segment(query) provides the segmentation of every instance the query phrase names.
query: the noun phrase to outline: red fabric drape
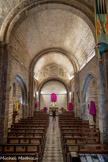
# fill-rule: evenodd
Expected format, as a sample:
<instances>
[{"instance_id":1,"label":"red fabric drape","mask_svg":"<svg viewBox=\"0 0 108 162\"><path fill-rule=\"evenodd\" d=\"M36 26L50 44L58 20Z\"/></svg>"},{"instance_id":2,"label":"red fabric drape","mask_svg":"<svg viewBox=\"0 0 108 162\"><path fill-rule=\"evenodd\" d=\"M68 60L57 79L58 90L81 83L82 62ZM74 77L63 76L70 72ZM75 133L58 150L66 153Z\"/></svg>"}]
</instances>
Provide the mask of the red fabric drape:
<instances>
[{"instance_id":1,"label":"red fabric drape","mask_svg":"<svg viewBox=\"0 0 108 162\"><path fill-rule=\"evenodd\" d=\"M51 102L56 102L57 100L57 95L54 93L52 93L51 96Z\"/></svg>"},{"instance_id":2,"label":"red fabric drape","mask_svg":"<svg viewBox=\"0 0 108 162\"><path fill-rule=\"evenodd\" d=\"M92 100L90 103L90 112L88 112L92 115L95 115L96 114L95 105L95 104Z\"/></svg>"},{"instance_id":3,"label":"red fabric drape","mask_svg":"<svg viewBox=\"0 0 108 162\"><path fill-rule=\"evenodd\" d=\"M73 105L71 101L68 105L68 110L71 111L73 110Z\"/></svg>"},{"instance_id":4,"label":"red fabric drape","mask_svg":"<svg viewBox=\"0 0 108 162\"><path fill-rule=\"evenodd\" d=\"M38 102L36 100L35 107L36 109L38 106Z\"/></svg>"}]
</instances>

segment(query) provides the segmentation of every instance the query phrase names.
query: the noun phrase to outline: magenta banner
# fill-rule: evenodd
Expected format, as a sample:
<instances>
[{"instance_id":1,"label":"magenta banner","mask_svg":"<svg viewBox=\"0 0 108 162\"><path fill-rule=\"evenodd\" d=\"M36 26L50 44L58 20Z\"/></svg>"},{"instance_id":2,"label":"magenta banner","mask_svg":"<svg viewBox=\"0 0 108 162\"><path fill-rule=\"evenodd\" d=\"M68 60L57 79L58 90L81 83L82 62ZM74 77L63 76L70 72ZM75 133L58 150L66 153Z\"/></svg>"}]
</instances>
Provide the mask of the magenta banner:
<instances>
[{"instance_id":1,"label":"magenta banner","mask_svg":"<svg viewBox=\"0 0 108 162\"><path fill-rule=\"evenodd\" d=\"M44 107L44 112L47 113L47 107Z\"/></svg>"},{"instance_id":2,"label":"magenta banner","mask_svg":"<svg viewBox=\"0 0 108 162\"><path fill-rule=\"evenodd\" d=\"M96 114L95 105L95 104L92 100L90 103L90 113L91 115L95 115Z\"/></svg>"},{"instance_id":3,"label":"magenta banner","mask_svg":"<svg viewBox=\"0 0 108 162\"><path fill-rule=\"evenodd\" d=\"M36 109L38 106L38 102L36 100L35 107Z\"/></svg>"},{"instance_id":4,"label":"magenta banner","mask_svg":"<svg viewBox=\"0 0 108 162\"><path fill-rule=\"evenodd\" d=\"M52 93L51 96L51 102L56 102L57 100L57 95L54 93Z\"/></svg>"},{"instance_id":5,"label":"magenta banner","mask_svg":"<svg viewBox=\"0 0 108 162\"><path fill-rule=\"evenodd\" d=\"M68 110L71 111L73 110L73 105L71 101L68 105Z\"/></svg>"}]
</instances>

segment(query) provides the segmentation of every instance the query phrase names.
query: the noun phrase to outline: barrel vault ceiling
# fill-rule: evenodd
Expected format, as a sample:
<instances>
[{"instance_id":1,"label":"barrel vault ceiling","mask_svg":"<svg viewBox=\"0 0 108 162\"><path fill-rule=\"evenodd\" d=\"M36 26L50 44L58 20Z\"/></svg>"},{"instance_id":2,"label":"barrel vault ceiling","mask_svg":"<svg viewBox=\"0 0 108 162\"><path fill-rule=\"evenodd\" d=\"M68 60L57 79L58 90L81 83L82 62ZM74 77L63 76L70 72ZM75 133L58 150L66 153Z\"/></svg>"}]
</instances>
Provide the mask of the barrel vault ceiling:
<instances>
[{"instance_id":1,"label":"barrel vault ceiling","mask_svg":"<svg viewBox=\"0 0 108 162\"><path fill-rule=\"evenodd\" d=\"M36 62L34 69L34 77L41 81L47 77L60 77L67 80L67 81L71 80L74 75L74 72L81 70L95 54L95 49L94 51L95 43L93 25L85 14L81 11L71 6L54 2L56 3L48 3L40 5L33 7L27 11L27 16L26 14L25 19L15 26L13 31L10 37L10 43L13 49L17 53L26 53L28 60L28 65L30 65L32 60L42 51L49 49L49 52L44 53ZM4 12L11 11L13 6L15 7L17 4L22 2L19 0L15 0L13 4L10 0L3 0L1 4L6 10L5 6L7 5L8 10ZM82 0L81 5L85 5L89 12L93 13L93 0ZM3 11L0 9L1 15ZM75 70L75 64L77 68ZM52 51L53 48L53 53Z\"/></svg>"}]
</instances>

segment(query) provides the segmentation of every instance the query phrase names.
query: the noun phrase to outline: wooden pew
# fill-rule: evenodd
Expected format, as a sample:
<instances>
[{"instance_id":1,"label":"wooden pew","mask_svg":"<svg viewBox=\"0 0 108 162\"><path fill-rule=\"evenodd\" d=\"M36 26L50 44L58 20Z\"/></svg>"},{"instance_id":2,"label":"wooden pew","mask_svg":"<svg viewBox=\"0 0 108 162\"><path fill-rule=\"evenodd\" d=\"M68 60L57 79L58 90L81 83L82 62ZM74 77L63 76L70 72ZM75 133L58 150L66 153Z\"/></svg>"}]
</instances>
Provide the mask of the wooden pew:
<instances>
[{"instance_id":1,"label":"wooden pew","mask_svg":"<svg viewBox=\"0 0 108 162\"><path fill-rule=\"evenodd\" d=\"M70 126L69 125L65 126L61 126L60 129L64 130L63 129L65 130L66 129L79 128L96 128L96 126L94 125L74 125L74 124Z\"/></svg>"},{"instance_id":2,"label":"wooden pew","mask_svg":"<svg viewBox=\"0 0 108 162\"><path fill-rule=\"evenodd\" d=\"M39 123L41 124L37 123L28 123L24 122L26 123L16 123L12 126L35 126L33 127L38 126L44 126L48 127L48 124Z\"/></svg>"},{"instance_id":3,"label":"wooden pew","mask_svg":"<svg viewBox=\"0 0 108 162\"><path fill-rule=\"evenodd\" d=\"M69 152L74 152L88 154L108 154L108 145L100 144L71 144L67 143L65 144L64 155L64 160L67 162L68 162L68 157L67 156Z\"/></svg>"},{"instance_id":4,"label":"wooden pew","mask_svg":"<svg viewBox=\"0 0 108 162\"><path fill-rule=\"evenodd\" d=\"M0 161L3 162L25 162L23 161L27 162L25 161L32 162L41 162L41 158L40 158L38 153L0 153Z\"/></svg>"},{"instance_id":5,"label":"wooden pew","mask_svg":"<svg viewBox=\"0 0 108 162\"><path fill-rule=\"evenodd\" d=\"M65 144L87 144L92 143L93 144L98 143L99 145L99 141L98 137L71 137L65 136L62 140L62 148L64 149L66 148L64 148Z\"/></svg>"},{"instance_id":6,"label":"wooden pew","mask_svg":"<svg viewBox=\"0 0 108 162\"><path fill-rule=\"evenodd\" d=\"M43 142L45 142L43 138L41 137L43 136L38 136L36 137L8 137L7 142L9 144L14 144L12 143L17 144L31 144L38 143L42 145L46 144Z\"/></svg>"},{"instance_id":7,"label":"wooden pew","mask_svg":"<svg viewBox=\"0 0 108 162\"><path fill-rule=\"evenodd\" d=\"M24 123L33 124L39 124L39 122L35 121L19 121L19 123L23 123L22 124ZM40 124L48 124L48 122L40 122Z\"/></svg>"},{"instance_id":8,"label":"wooden pew","mask_svg":"<svg viewBox=\"0 0 108 162\"><path fill-rule=\"evenodd\" d=\"M32 162L41 162L42 160L44 150L45 146L46 138L46 134L49 123L49 115L43 114L45 113L39 114L41 113L37 113L31 118L32 117L25 119L21 119L18 123L14 123L8 130L9 131L8 133L7 144L3 145L0 145L0 155L7 156L12 156L12 155L16 157L16 161L18 162L22 161L18 159L20 155L26 158L26 156L31 157L32 155L33 159Z\"/></svg>"},{"instance_id":9,"label":"wooden pew","mask_svg":"<svg viewBox=\"0 0 108 162\"><path fill-rule=\"evenodd\" d=\"M23 119L18 122L35 122L44 123L48 123L48 120L44 119Z\"/></svg>"},{"instance_id":10,"label":"wooden pew","mask_svg":"<svg viewBox=\"0 0 108 162\"><path fill-rule=\"evenodd\" d=\"M67 144L66 142L65 146L66 150L65 148L66 153L71 152L86 153L102 153L100 154L104 153L108 153L108 145L106 144L68 144L70 143Z\"/></svg>"},{"instance_id":11,"label":"wooden pew","mask_svg":"<svg viewBox=\"0 0 108 162\"><path fill-rule=\"evenodd\" d=\"M68 112L64 112L58 116L61 117L59 118L66 116L70 116L74 117L74 112L72 111L73 112L66 111Z\"/></svg>"},{"instance_id":12,"label":"wooden pew","mask_svg":"<svg viewBox=\"0 0 108 162\"><path fill-rule=\"evenodd\" d=\"M84 135L91 136L98 136L96 137L100 138L100 133L98 128L96 129L92 128L94 129L90 128L76 128L72 129L65 129L61 130L61 137L65 136L65 135L69 136L73 136L73 135L77 136L81 136L83 135L86 136Z\"/></svg>"},{"instance_id":13,"label":"wooden pew","mask_svg":"<svg viewBox=\"0 0 108 162\"><path fill-rule=\"evenodd\" d=\"M6 144L4 145L0 145L0 155L4 156L5 155L13 155L11 154L15 155L20 156L22 155L23 157L26 153L26 156L29 155L27 156L34 155L36 156L36 153L38 158L39 158L37 162L40 161L41 161L41 156L42 158L41 152L41 148L39 144L25 144L27 145L23 144Z\"/></svg>"},{"instance_id":14,"label":"wooden pew","mask_svg":"<svg viewBox=\"0 0 108 162\"><path fill-rule=\"evenodd\" d=\"M89 123L83 122L77 122L79 123L75 122L71 122L73 123L66 123L60 124L60 127L65 126L70 126L77 125L75 126L79 125L77 126L82 125L84 126L89 125Z\"/></svg>"},{"instance_id":15,"label":"wooden pew","mask_svg":"<svg viewBox=\"0 0 108 162\"><path fill-rule=\"evenodd\" d=\"M85 132L99 132L99 128L86 128L82 127L78 128L75 127L69 128L66 127L65 129L61 129L61 133L64 132L64 133L68 132L66 133L71 132L82 132L80 131Z\"/></svg>"},{"instance_id":16,"label":"wooden pew","mask_svg":"<svg viewBox=\"0 0 108 162\"><path fill-rule=\"evenodd\" d=\"M100 144L100 133L98 128L96 128L96 125L90 125L88 121L83 121L79 119L74 119L74 117L67 115L62 115L59 119L59 125L61 133L61 140L63 152L65 155L65 160L67 160L67 153L71 152L88 153L94 153L96 152L101 153L101 150L104 154L105 153L108 151L108 149L105 144L104 146ZM91 148L91 152L89 151ZM95 148L95 149L92 148L96 147Z\"/></svg>"},{"instance_id":17,"label":"wooden pew","mask_svg":"<svg viewBox=\"0 0 108 162\"><path fill-rule=\"evenodd\" d=\"M46 134L43 132L31 133L30 131L29 133L23 132L8 132L8 137L31 137L42 136L43 138L46 137Z\"/></svg>"},{"instance_id":18,"label":"wooden pew","mask_svg":"<svg viewBox=\"0 0 108 162\"><path fill-rule=\"evenodd\" d=\"M47 130L44 128L9 128L9 130L8 128L9 132L28 132L26 133L33 132L31 133L35 132L33 133L38 132L42 132L46 133Z\"/></svg>"},{"instance_id":19,"label":"wooden pew","mask_svg":"<svg viewBox=\"0 0 108 162\"><path fill-rule=\"evenodd\" d=\"M47 126L45 125L46 126L42 125L27 125L23 124L25 125L20 124L18 125L11 125L11 128L25 128L23 129L28 128L28 129L31 128L42 128L47 129Z\"/></svg>"},{"instance_id":20,"label":"wooden pew","mask_svg":"<svg viewBox=\"0 0 108 162\"><path fill-rule=\"evenodd\" d=\"M9 144L40 144L41 148L41 153L43 154L45 146L45 139L41 136L37 136L35 137L8 137L7 142Z\"/></svg>"}]
</instances>

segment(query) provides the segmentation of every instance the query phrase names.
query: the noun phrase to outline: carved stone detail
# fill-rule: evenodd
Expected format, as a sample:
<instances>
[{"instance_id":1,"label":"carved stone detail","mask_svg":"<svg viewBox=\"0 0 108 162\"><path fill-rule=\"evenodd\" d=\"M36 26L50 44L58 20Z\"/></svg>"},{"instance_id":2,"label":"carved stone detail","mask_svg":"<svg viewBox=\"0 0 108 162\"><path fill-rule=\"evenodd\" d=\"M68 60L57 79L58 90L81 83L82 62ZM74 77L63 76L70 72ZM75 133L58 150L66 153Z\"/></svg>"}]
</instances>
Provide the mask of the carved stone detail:
<instances>
[{"instance_id":1,"label":"carved stone detail","mask_svg":"<svg viewBox=\"0 0 108 162\"><path fill-rule=\"evenodd\" d=\"M55 64L50 64L52 65L49 65L45 67L44 66L40 72L39 72L38 76L39 80L43 79L43 78L55 76L54 77L66 78L67 74L66 70L62 69L64 68L60 66Z\"/></svg>"}]
</instances>

